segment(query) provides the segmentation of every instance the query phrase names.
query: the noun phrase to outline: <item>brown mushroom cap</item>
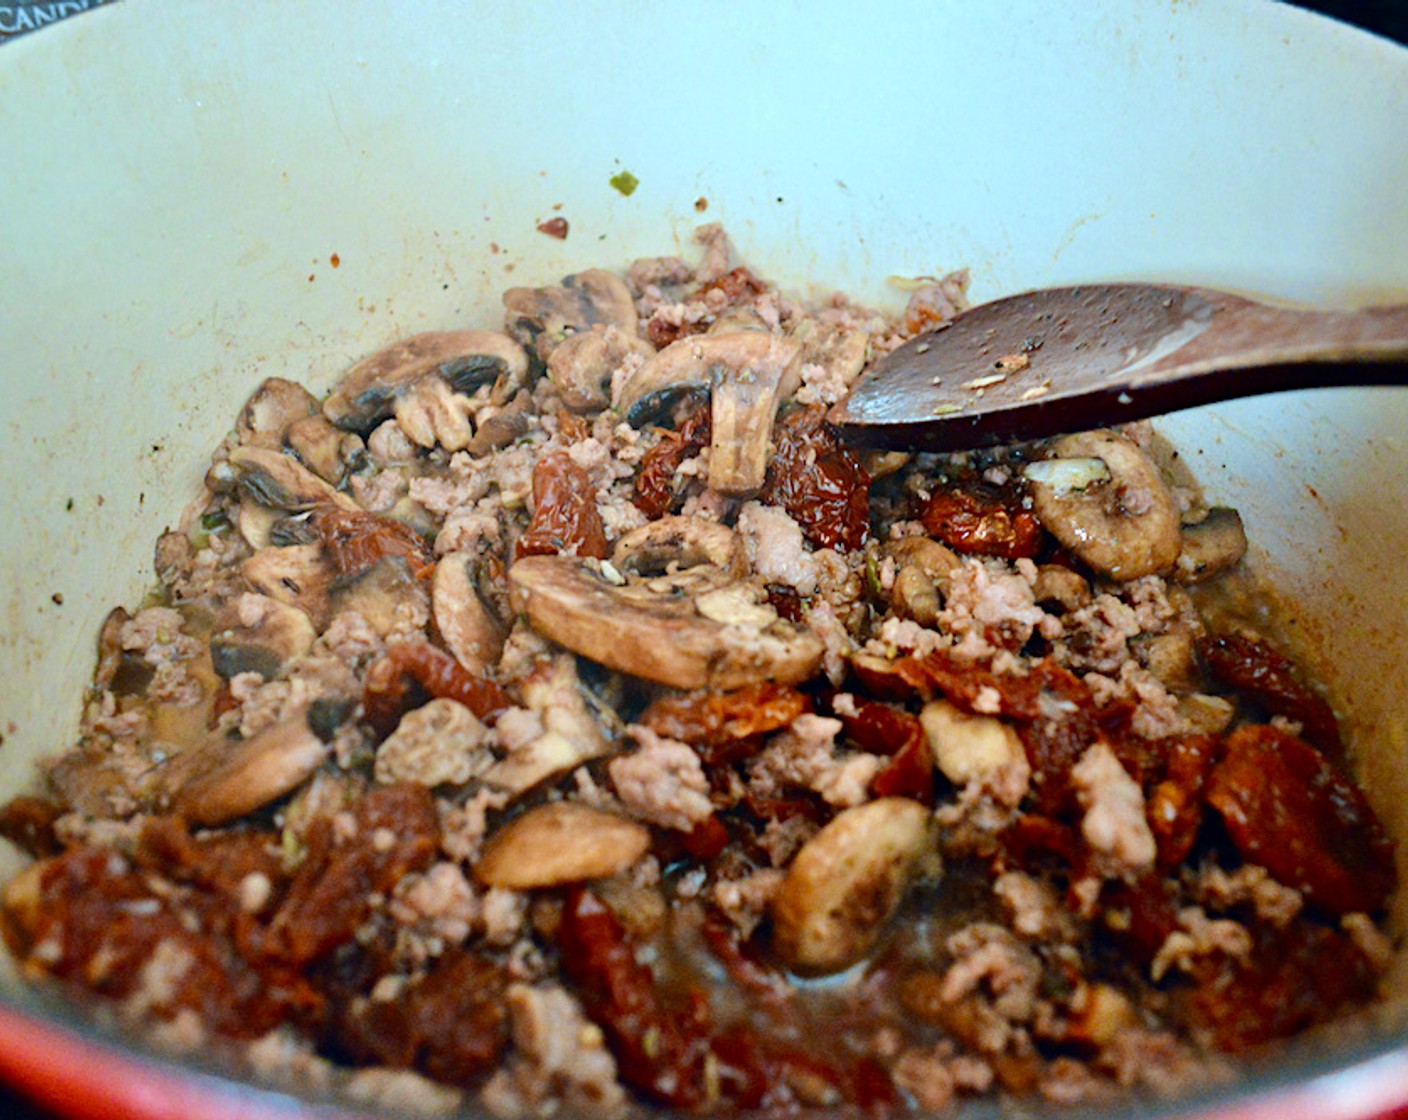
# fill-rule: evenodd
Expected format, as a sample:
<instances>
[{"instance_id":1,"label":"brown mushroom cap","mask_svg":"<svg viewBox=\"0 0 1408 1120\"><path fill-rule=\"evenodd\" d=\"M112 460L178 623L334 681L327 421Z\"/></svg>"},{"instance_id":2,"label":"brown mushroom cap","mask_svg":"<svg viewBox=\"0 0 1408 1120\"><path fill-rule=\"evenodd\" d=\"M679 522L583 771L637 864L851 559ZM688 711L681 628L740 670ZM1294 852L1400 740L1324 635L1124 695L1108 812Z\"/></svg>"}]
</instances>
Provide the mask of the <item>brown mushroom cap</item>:
<instances>
[{"instance_id":1,"label":"brown mushroom cap","mask_svg":"<svg viewBox=\"0 0 1408 1120\"><path fill-rule=\"evenodd\" d=\"M323 403L323 414L337 427L364 432L391 415L397 398L423 376L440 376L456 391L467 391L492 381L505 400L526 382L529 358L513 339L499 332L468 330L422 333L406 338L359 361L343 376L337 388Z\"/></svg>"},{"instance_id":2,"label":"brown mushroom cap","mask_svg":"<svg viewBox=\"0 0 1408 1120\"><path fill-rule=\"evenodd\" d=\"M684 391L705 388L711 393L711 451L709 469L709 487L726 494L748 496L763 486L774 420L779 403L794 393L800 381L800 342L760 331L745 330L715 335L695 336L675 341L646 362L624 385L614 407L635 427L647 421L662 405Z\"/></svg>"},{"instance_id":3,"label":"brown mushroom cap","mask_svg":"<svg viewBox=\"0 0 1408 1120\"><path fill-rule=\"evenodd\" d=\"M514 604L534 630L574 652L625 673L678 688L734 688L761 681L800 683L817 673L824 651L821 639L778 618L775 610L750 598L751 585L731 581L725 573L704 565L685 573L706 590L690 596L671 577L620 584L578 558L559 556L534 556L519 560L508 572ZM712 571L718 575L711 585L701 577Z\"/></svg>"},{"instance_id":4,"label":"brown mushroom cap","mask_svg":"<svg viewBox=\"0 0 1408 1120\"><path fill-rule=\"evenodd\" d=\"M600 411L610 403L610 383L614 372L630 361L643 362L652 357L656 350L648 341L611 324L598 324L586 331L570 336L555 348L547 360L548 375L564 404L574 412Z\"/></svg>"},{"instance_id":5,"label":"brown mushroom cap","mask_svg":"<svg viewBox=\"0 0 1408 1120\"><path fill-rule=\"evenodd\" d=\"M612 325L629 335L638 335L638 321L632 295L624 280L603 269L591 269L564 278L561 285L539 288L510 288L503 295L506 328L513 337L532 350L540 361L547 362L555 349L570 337L600 324Z\"/></svg>"},{"instance_id":6,"label":"brown mushroom cap","mask_svg":"<svg viewBox=\"0 0 1408 1120\"><path fill-rule=\"evenodd\" d=\"M1070 487L1046 480L1048 459L1027 468L1034 515L1061 544L1096 571L1123 582L1170 569L1178 559L1182 545L1177 505L1157 467L1131 439L1113 430L1103 429L1062 437L1052 445L1054 461L1100 462L1107 468L1107 478L1090 472L1090 480Z\"/></svg>"},{"instance_id":7,"label":"brown mushroom cap","mask_svg":"<svg viewBox=\"0 0 1408 1120\"><path fill-rule=\"evenodd\" d=\"M319 404L316 398L300 384L283 378L266 378L250 396L241 410L234 429L240 445L273 448L282 446L289 428L296 422L318 412Z\"/></svg>"},{"instance_id":8,"label":"brown mushroom cap","mask_svg":"<svg viewBox=\"0 0 1408 1120\"><path fill-rule=\"evenodd\" d=\"M669 566L686 567L708 564L722 570L735 580L743 578L748 574L747 551L739 534L727 526L701 517L666 515L629 531L617 541L612 554L612 563L620 571L649 575L664 572Z\"/></svg>"}]
</instances>

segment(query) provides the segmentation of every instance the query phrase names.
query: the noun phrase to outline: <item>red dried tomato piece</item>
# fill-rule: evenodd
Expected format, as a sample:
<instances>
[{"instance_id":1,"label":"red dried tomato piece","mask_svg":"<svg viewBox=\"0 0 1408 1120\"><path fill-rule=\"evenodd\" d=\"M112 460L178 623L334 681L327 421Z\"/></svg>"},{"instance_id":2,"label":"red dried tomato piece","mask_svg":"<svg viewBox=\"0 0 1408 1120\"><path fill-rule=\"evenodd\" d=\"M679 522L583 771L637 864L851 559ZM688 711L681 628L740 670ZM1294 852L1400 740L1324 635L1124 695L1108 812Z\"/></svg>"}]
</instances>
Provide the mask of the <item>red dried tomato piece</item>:
<instances>
[{"instance_id":1,"label":"red dried tomato piece","mask_svg":"<svg viewBox=\"0 0 1408 1120\"><path fill-rule=\"evenodd\" d=\"M414 1068L437 1080L473 1089L497 1067L510 1042L507 1006L504 997L508 982L506 971L500 965L460 949L452 949L436 960L428 973L392 1000L359 1000L339 1007L333 1030L339 1049L355 1062L401 1068Z\"/></svg>"},{"instance_id":2,"label":"red dried tomato piece","mask_svg":"<svg viewBox=\"0 0 1408 1120\"><path fill-rule=\"evenodd\" d=\"M924 508L921 519L929 533L960 553L994 556L1010 559L1034 557L1040 552L1045 532L1031 511L994 501L986 501L966 491L954 489L935 492Z\"/></svg>"},{"instance_id":3,"label":"red dried tomato piece","mask_svg":"<svg viewBox=\"0 0 1408 1120\"><path fill-rule=\"evenodd\" d=\"M871 789L876 796L904 796L932 806L934 799L933 760L922 725L914 715L880 703L868 702L857 706L855 716L841 716L847 737L860 749L869 753L888 756L888 761L872 780Z\"/></svg>"},{"instance_id":4,"label":"red dried tomato piece","mask_svg":"<svg viewBox=\"0 0 1408 1120\"><path fill-rule=\"evenodd\" d=\"M864 655L852 658L852 668L869 693L886 699L929 698L939 692L958 707L970 713L993 714L990 701L996 700L996 713L1015 721L1033 772L1033 788L1041 812L1054 815L1065 807L1070 789L1069 772L1089 745L1106 733L1088 687L1066 669L1047 658L1034 663L1026 675L995 673L987 665L956 662L946 651L937 651L921 658L907 657L890 661Z\"/></svg>"},{"instance_id":5,"label":"red dried tomato piece","mask_svg":"<svg viewBox=\"0 0 1408 1120\"><path fill-rule=\"evenodd\" d=\"M1198 650L1212 673L1220 680L1273 713L1302 723L1304 737L1328 753L1337 761L1343 759L1343 746L1336 718L1329 704L1305 684L1294 664L1269 643L1243 634L1226 634L1205 636L1197 644Z\"/></svg>"},{"instance_id":6,"label":"red dried tomato piece","mask_svg":"<svg viewBox=\"0 0 1408 1120\"><path fill-rule=\"evenodd\" d=\"M1207 782L1206 801L1221 814L1234 841L1246 860L1265 866L1279 881L1304 891L1311 900L1335 913L1379 910L1396 884L1392 843L1360 789L1311 745L1271 725L1253 725L1240 728L1227 738L1225 756L1214 768Z\"/></svg>"},{"instance_id":7,"label":"red dried tomato piece","mask_svg":"<svg viewBox=\"0 0 1408 1120\"><path fill-rule=\"evenodd\" d=\"M794 993L786 976L766 960L754 942L741 940L736 927L717 911L711 909L700 924L702 938L736 985L766 1006L780 1007L790 1002Z\"/></svg>"},{"instance_id":8,"label":"red dried tomato piece","mask_svg":"<svg viewBox=\"0 0 1408 1120\"><path fill-rule=\"evenodd\" d=\"M692 301L706 301L711 292L720 292L725 298L728 306L732 307L754 302L756 297L767 291L767 285L759 279L746 266L740 266L700 285L689 298Z\"/></svg>"},{"instance_id":9,"label":"red dried tomato piece","mask_svg":"<svg viewBox=\"0 0 1408 1120\"><path fill-rule=\"evenodd\" d=\"M357 828L351 840L337 841L330 818L318 818L309 831L308 851L266 932L263 948L271 958L302 966L319 959L350 939L371 911L371 894L390 891L407 873L424 870L432 862L440 840L439 820L431 793L419 783L405 782L372 790L351 808Z\"/></svg>"},{"instance_id":10,"label":"red dried tomato piece","mask_svg":"<svg viewBox=\"0 0 1408 1120\"><path fill-rule=\"evenodd\" d=\"M999 872L1011 869L1030 871L1039 864L1053 861L1064 870L1078 867L1082 861L1084 848L1081 839L1071 827L1052 818L1036 814L1024 814L1001 833L1001 859L997 868Z\"/></svg>"},{"instance_id":11,"label":"red dried tomato piece","mask_svg":"<svg viewBox=\"0 0 1408 1120\"><path fill-rule=\"evenodd\" d=\"M391 644L383 657L371 665L365 678L363 696L364 720L383 738L392 732L403 715L425 701L412 688L417 685L425 697L452 699L464 705L482 721L492 726L499 714L512 706L512 700L499 685L469 673L449 654L423 641Z\"/></svg>"},{"instance_id":12,"label":"red dried tomato piece","mask_svg":"<svg viewBox=\"0 0 1408 1120\"><path fill-rule=\"evenodd\" d=\"M574 554L583 557L606 558L609 554L604 526L597 504L595 489L586 471L563 450L544 455L535 465L532 478L533 513L528 527L516 543L515 558L536 555Z\"/></svg>"},{"instance_id":13,"label":"red dried tomato piece","mask_svg":"<svg viewBox=\"0 0 1408 1120\"><path fill-rule=\"evenodd\" d=\"M1297 921L1280 931L1265 923L1253 924L1254 948L1247 960L1212 957L1201 958L1195 973L1196 988L1187 999L1187 1013L1194 1022L1210 1032L1217 1047L1234 1052L1282 1038L1334 1017L1345 1007L1371 998L1377 986L1378 972L1349 936L1310 922Z\"/></svg>"},{"instance_id":14,"label":"red dried tomato piece","mask_svg":"<svg viewBox=\"0 0 1408 1120\"><path fill-rule=\"evenodd\" d=\"M1102 895L1101 908L1108 918L1118 913L1120 920L1108 923L1112 933L1130 956L1141 964L1147 965L1152 962L1170 935L1179 928L1178 905L1171 881L1158 874L1146 873L1132 882L1113 881L1107 885Z\"/></svg>"},{"instance_id":15,"label":"red dried tomato piece","mask_svg":"<svg viewBox=\"0 0 1408 1120\"><path fill-rule=\"evenodd\" d=\"M655 519L672 512L676 501L680 465L686 460L695 456L709 444L711 436L711 409L708 401L704 401L680 421L674 431L662 431L657 443L642 456L635 482L634 504L650 518Z\"/></svg>"},{"instance_id":16,"label":"red dried tomato piece","mask_svg":"<svg viewBox=\"0 0 1408 1120\"><path fill-rule=\"evenodd\" d=\"M774 429L775 450L759 497L763 502L782 506L801 527L808 540L816 547L850 551L863 547L870 535L869 488L871 479L857 455L841 444L834 428L825 421L825 409L818 407L793 408L779 417Z\"/></svg>"},{"instance_id":17,"label":"red dried tomato piece","mask_svg":"<svg viewBox=\"0 0 1408 1120\"><path fill-rule=\"evenodd\" d=\"M687 1008L667 1007L658 996L652 971L638 961L634 941L608 907L587 889L574 888L568 892L558 930L563 972L577 988L587 1015L601 1027L616 1058L622 1080L655 1103L682 1108L694 1108L708 1099L705 1078L712 1025L701 997L696 992Z\"/></svg>"},{"instance_id":18,"label":"red dried tomato piece","mask_svg":"<svg viewBox=\"0 0 1408 1120\"><path fill-rule=\"evenodd\" d=\"M690 744L696 748L709 766L723 765L741 760L755 753L762 735L787 727L800 715L811 709L811 701L795 688L768 682L748 686L727 692L705 691L661 698L650 705L637 721L662 736Z\"/></svg>"},{"instance_id":19,"label":"red dried tomato piece","mask_svg":"<svg viewBox=\"0 0 1408 1120\"><path fill-rule=\"evenodd\" d=\"M13 799L0 808L0 835L15 844L34 857L43 858L57 854L62 849L53 826L64 811L60 806L47 800L30 796L21 796Z\"/></svg>"},{"instance_id":20,"label":"red dried tomato piece","mask_svg":"<svg viewBox=\"0 0 1408 1120\"><path fill-rule=\"evenodd\" d=\"M806 604L802 597L792 588L779 585L769 584L766 588L768 602L783 620L794 623L801 623L805 620Z\"/></svg>"},{"instance_id":21,"label":"red dried tomato piece","mask_svg":"<svg viewBox=\"0 0 1408 1120\"><path fill-rule=\"evenodd\" d=\"M214 1034L232 1038L253 1038L286 1021L306 1018L320 1001L302 976L273 962L248 960L238 951L229 934L239 922L253 919L240 911L234 896L186 888L154 890L152 871L133 867L108 848L77 847L41 866L39 904L8 922L15 951L22 955L38 944L48 947L43 958L29 961L30 967L85 992L109 999L126 1000L142 985L145 968L163 948L184 957L184 967L160 993L150 991L149 1019L168 1020L185 1010L194 1011Z\"/></svg>"},{"instance_id":22,"label":"red dried tomato piece","mask_svg":"<svg viewBox=\"0 0 1408 1120\"><path fill-rule=\"evenodd\" d=\"M727 845L730 839L728 829L716 814L707 818L682 837L682 847L691 857L702 862L707 862L717 857Z\"/></svg>"},{"instance_id":23,"label":"red dried tomato piece","mask_svg":"<svg viewBox=\"0 0 1408 1120\"><path fill-rule=\"evenodd\" d=\"M1154 788L1147 802L1147 819L1156 840L1159 866L1166 870L1180 865L1191 851L1203 818L1202 789L1219 752L1220 740L1212 735L1193 735L1181 738L1168 745L1165 755L1165 776Z\"/></svg>"},{"instance_id":24,"label":"red dried tomato piece","mask_svg":"<svg viewBox=\"0 0 1408 1120\"><path fill-rule=\"evenodd\" d=\"M393 519L366 512L325 506L313 511L309 520L325 552L340 576L349 577L361 574L388 557L403 557L415 578L422 578L434 570L435 560L432 545L411 527Z\"/></svg>"}]
</instances>

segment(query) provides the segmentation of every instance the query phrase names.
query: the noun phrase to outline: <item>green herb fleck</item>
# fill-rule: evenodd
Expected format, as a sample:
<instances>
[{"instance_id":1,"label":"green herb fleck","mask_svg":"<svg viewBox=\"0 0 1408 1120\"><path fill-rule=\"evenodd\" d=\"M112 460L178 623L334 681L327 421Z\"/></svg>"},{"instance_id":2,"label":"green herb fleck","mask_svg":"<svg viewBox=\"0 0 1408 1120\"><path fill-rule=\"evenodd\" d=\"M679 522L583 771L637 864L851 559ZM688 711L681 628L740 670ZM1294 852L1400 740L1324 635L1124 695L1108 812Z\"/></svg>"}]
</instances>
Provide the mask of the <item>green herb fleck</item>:
<instances>
[{"instance_id":1,"label":"green herb fleck","mask_svg":"<svg viewBox=\"0 0 1408 1120\"><path fill-rule=\"evenodd\" d=\"M609 179L611 186L624 196L629 197L635 190L639 184L639 180L629 170L623 170Z\"/></svg>"},{"instance_id":2,"label":"green herb fleck","mask_svg":"<svg viewBox=\"0 0 1408 1120\"><path fill-rule=\"evenodd\" d=\"M960 405L946 402L935 406L933 410L933 415L939 416L948 415L959 412L962 410Z\"/></svg>"}]
</instances>

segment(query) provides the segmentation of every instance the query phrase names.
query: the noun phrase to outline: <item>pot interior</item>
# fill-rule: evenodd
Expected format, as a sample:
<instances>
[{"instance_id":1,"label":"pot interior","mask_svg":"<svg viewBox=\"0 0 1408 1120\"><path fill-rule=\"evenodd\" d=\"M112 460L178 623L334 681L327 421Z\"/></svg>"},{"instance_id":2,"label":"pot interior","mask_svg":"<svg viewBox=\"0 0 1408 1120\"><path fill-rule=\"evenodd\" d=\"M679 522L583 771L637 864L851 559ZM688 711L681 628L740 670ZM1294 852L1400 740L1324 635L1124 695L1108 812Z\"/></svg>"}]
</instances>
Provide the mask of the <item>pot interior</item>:
<instances>
[{"instance_id":1,"label":"pot interior","mask_svg":"<svg viewBox=\"0 0 1408 1120\"><path fill-rule=\"evenodd\" d=\"M6 258L0 332L5 409L0 508L4 643L0 650L0 798L33 787L36 762L72 741L98 624L113 604L136 605L152 582L151 543L197 492L211 451L258 380L281 375L323 390L357 357L396 337L425 329L499 324L501 289L689 248L694 226L718 220L755 271L798 293L838 289L889 307L904 299L887 278L970 268L976 300L1035 286L1123 278L1205 283L1287 299L1350 302L1408 296L1408 144L1408 51L1273 4L886 5L864 17L838 6L718 4L706 22L651 4L532 7L422 3L390 13L330 2L169 9L153 0L125 0L0 49L0 147L8 153L0 228ZM1403 464L1408 392L1325 389L1187 412L1161 422L1214 500L1242 511L1260 568L1287 599L1353 734L1358 769L1372 801L1408 856L1408 576ZM536 229L556 216L569 223L562 241ZM5 999L24 1003L6 957ZM628 195L611 181L627 170L639 183ZM7 847L0 873L20 866ZM1401 896L1393 929L1408 921Z\"/></svg>"}]
</instances>

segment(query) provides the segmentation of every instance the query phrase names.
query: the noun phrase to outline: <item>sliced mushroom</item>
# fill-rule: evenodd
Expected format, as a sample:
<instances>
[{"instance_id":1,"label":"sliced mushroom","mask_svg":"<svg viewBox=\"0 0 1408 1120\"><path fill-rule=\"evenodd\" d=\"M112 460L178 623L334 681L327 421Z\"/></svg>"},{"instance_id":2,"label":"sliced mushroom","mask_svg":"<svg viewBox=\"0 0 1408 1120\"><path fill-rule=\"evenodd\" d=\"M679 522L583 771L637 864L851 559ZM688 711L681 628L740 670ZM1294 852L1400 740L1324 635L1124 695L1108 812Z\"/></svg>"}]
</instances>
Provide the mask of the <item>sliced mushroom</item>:
<instances>
[{"instance_id":1,"label":"sliced mushroom","mask_svg":"<svg viewBox=\"0 0 1408 1120\"><path fill-rule=\"evenodd\" d=\"M330 584L334 574L318 544L270 547L257 551L240 565L240 574L253 589L280 602L298 607L310 616L316 625L326 614Z\"/></svg>"},{"instance_id":2,"label":"sliced mushroom","mask_svg":"<svg viewBox=\"0 0 1408 1120\"><path fill-rule=\"evenodd\" d=\"M321 766L329 750L301 715L241 741L218 738L176 755L161 779L171 810L195 825L216 826L248 814L295 790Z\"/></svg>"},{"instance_id":3,"label":"sliced mushroom","mask_svg":"<svg viewBox=\"0 0 1408 1120\"><path fill-rule=\"evenodd\" d=\"M599 324L583 332L570 336L553 350L547 361L548 375L563 402L569 409L579 412L600 411L610 403L610 382L615 371L630 361L642 363L654 355L655 349L649 342L614 325Z\"/></svg>"},{"instance_id":4,"label":"sliced mushroom","mask_svg":"<svg viewBox=\"0 0 1408 1120\"><path fill-rule=\"evenodd\" d=\"M961 562L955 553L940 543L927 537L908 537L886 542L883 547L884 554L896 562L895 578L890 597L891 606L897 615L931 627L936 624L952 571L960 566Z\"/></svg>"},{"instance_id":5,"label":"sliced mushroom","mask_svg":"<svg viewBox=\"0 0 1408 1120\"><path fill-rule=\"evenodd\" d=\"M1223 734L1231 724L1236 712L1235 705L1224 697L1201 693L1195 693L1179 698L1177 704L1178 715L1188 723L1190 732L1217 735Z\"/></svg>"},{"instance_id":6,"label":"sliced mushroom","mask_svg":"<svg viewBox=\"0 0 1408 1120\"><path fill-rule=\"evenodd\" d=\"M1132 639L1130 645L1145 668L1169 690L1176 693L1188 693L1197 689L1203 682L1203 675L1198 665L1195 646L1196 637L1191 626L1184 624L1175 624L1165 633Z\"/></svg>"},{"instance_id":7,"label":"sliced mushroom","mask_svg":"<svg viewBox=\"0 0 1408 1120\"><path fill-rule=\"evenodd\" d=\"M556 348L572 335L586 331L599 324L614 326L628 335L638 335L638 321L631 291L622 279L605 270L591 269L565 278L561 285L541 288L509 288L503 295L506 328L513 337L532 350L541 361L547 362Z\"/></svg>"},{"instance_id":8,"label":"sliced mushroom","mask_svg":"<svg viewBox=\"0 0 1408 1120\"><path fill-rule=\"evenodd\" d=\"M248 498L240 502L235 515L235 524L241 536L254 552L269 547L273 544L273 528L285 515L284 511L278 510Z\"/></svg>"},{"instance_id":9,"label":"sliced mushroom","mask_svg":"<svg viewBox=\"0 0 1408 1120\"><path fill-rule=\"evenodd\" d=\"M312 472L335 487L342 481L349 463L356 460L366 450L363 441L355 434L341 431L332 425L320 412L297 420L290 425L285 436L285 443Z\"/></svg>"},{"instance_id":10,"label":"sliced mushroom","mask_svg":"<svg viewBox=\"0 0 1408 1120\"><path fill-rule=\"evenodd\" d=\"M1182 548L1175 570L1175 578L1181 583L1190 584L1204 581L1233 567L1240 562L1247 550L1248 544L1242 521L1236 510L1223 507L1216 507L1209 510L1205 518L1196 524L1184 526L1182 530Z\"/></svg>"},{"instance_id":11,"label":"sliced mushroom","mask_svg":"<svg viewBox=\"0 0 1408 1120\"><path fill-rule=\"evenodd\" d=\"M470 556L461 554L451 554L441 558L436 565L431 587L431 603L435 624L446 647L467 671L481 676L486 668L497 663L502 652L506 634L505 629L480 595L472 572Z\"/></svg>"},{"instance_id":12,"label":"sliced mushroom","mask_svg":"<svg viewBox=\"0 0 1408 1120\"><path fill-rule=\"evenodd\" d=\"M648 829L617 815L573 802L558 801L538 806L517 817L488 840L473 873L484 886L520 891L557 887L608 877L630 868L645 855L651 842Z\"/></svg>"},{"instance_id":13,"label":"sliced mushroom","mask_svg":"<svg viewBox=\"0 0 1408 1120\"><path fill-rule=\"evenodd\" d=\"M345 509L357 509L356 503L346 494L337 490L289 455L277 450L239 447L231 452L226 463L241 491L262 505L289 512L300 512L326 505L333 505Z\"/></svg>"},{"instance_id":14,"label":"sliced mushroom","mask_svg":"<svg viewBox=\"0 0 1408 1120\"><path fill-rule=\"evenodd\" d=\"M864 469L873 482L897 473L907 465L913 457L912 453L905 451L870 449L857 449Z\"/></svg>"},{"instance_id":15,"label":"sliced mushroom","mask_svg":"<svg viewBox=\"0 0 1408 1120\"><path fill-rule=\"evenodd\" d=\"M491 406L476 415L477 430L465 449L473 456L482 456L508 446L527 433L530 427L530 417L534 410L531 394L522 390L504 406Z\"/></svg>"},{"instance_id":16,"label":"sliced mushroom","mask_svg":"<svg viewBox=\"0 0 1408 1120\"><path fill-rule=\"evenodd\" d=\"M244 405L236 422L235 432L240 446L277 449L283 446L287 432L297 422L319 412L318 400L303 385L281 378L266 378L256 389Z\"/></svg>"},{"instance_id":17,"label":"sliced mushroom","mask_svg":"<svg viewBox=\"0 0 1408 1120\"><path fill-rule=\"evenodd\" d=\"M405 714L393 731L377 749L374 772L377 781L390 784L401 781L415 781L429 788L444 784L461 785L482 774L494 761L486 743L488 729L466 706L447 698L436 698Z\"/></svg>"},{"instance_id":18,"label":"sliced mushroom","mask_svg":"<svg viewBox=\"0 0 1408 1120\"><path fill-rule=\"evenodd\" d=\"M427 450L439 446L450 452L466 449L474 433L470 421L471 407L467 398L456 393L449 383L438 377L422 377L397 396L393 405L394 416L402 431L411 442Z\"/></svg>"},{"instance_id":19,"label":"sliced mushroom","mask_svg":"<svg viewBox=\"0 0 1408 1120\"><path fill-rule=\"evenodd\" d=\"M1108 429L1062 437L1052 445L1052 459L1031 465L1023 472L1029 483L1035 515L1059 542L1094 570L1121 582L1168 570L1177 562L1182 545L1177 505L1159 470L1131 439ZM1104 464L1104 472L1089 466L1094 460Z\"/></svg>"},{"instance_id":20,"label":"sliced mushroom","mask_svg":"<svg viewBox=\"0 0 1408 1120\"><path fill-rule=\"evenodd\" d=\"M772 328L755 306L748 305L728 307L717 316L704 333L709 334L723 334L741 331L753 331L770 332Z\"/></svg>"},{"instance_id":21,"label":"sliced mushroom","mask_svg":"<svg viewBox=\"0 0 1408 1120\"><path fill-rule=\"evenodd\" d=\"M920 802L898 797L882 798L841 812L798 851L772 903L775 950L788 967L802 974L827 974L840 971L862 959L873 948L933 845L929 812Z\"/></svg>"},{"instance_id":22,"label":"sliced mushroom","mask_svg":"<svg viewBox=\"0 0 1408 1120\"><path fill-rule=\"evenodd\" d=\"M800 342L755 330L679 339L654 356L625 382L614 406L633 426L640 426L682 392L706 389L711 393L711 448L708 483L712 489L729 495L746 496L756 492L762 485L768 461L773 424L779 403L794 392L800 381Z\"/></svg>"},{"instance_id":23,"label":"sliced mushroom","mask_svg":"<svg viewBox=\"0 0 1408 1120\"><path fill-rule=\"evenodd\" d=\"M485 783L513 795L522 793L585 762L609 753L611 746L598 723L577 674L575 658L568 654L563 654L536 668L522 681L521 691L526 708L536 716L541 731L524 741L506 742L503 724L499 726L500 742L507 750L507 755L484 774Z\"/></svg>"},{"instance_id":24,"label":"sliced mushroom","mask_svg":"<svg viewBox=\"0 0 1408 1120\"><path fill-rule=\"evenodd\" d=\"M938 769L955 785L981 783L996 791L1025 791L1030 774L1030 766L1022 743L1015 729L992 716L967 714L945 699L928 702L921 711L920 720ZM1020 799L1019 794L1002 798L1004 802L1015 805Z\"/></svg>"},{"instance_id":25,"label":"sliced mushroom","mask_svg":"<svg viewBox=\"0 0 1408 1120\"><path fill-rule=\"evenodd\" d=\"M210 655L215 672L227 680L241 673L255 673L268 680L285 672L290 665L310 649L316 637L316 631L308 614L296 607L264 595L248 594L240 597L218 625L210 640Z\"/></svg>"},{"instance_id":26,"label":"sliced mushroom","mask_svg":"<svg viewBox=\"0 0 1408 1120\"><path fill-rule=\"evenodd\" d=\"M573 651L622 672L679 688L734 688L764 680L795 684L816 674L825 649L817 636L780 619L771 607L754 601L732 618L719 608L725 604L710 602L712 618L700 611L698 602L668 577L622 584L574 557L540 556L520 560L508 572L514 603L535 631ZM729 582L726 575L714 568L719 580L708 591L719 591ZM688 571L697 581L712 567L703 565Z\"/></svg>"},{"instance_id":27,"label":"sliced mushroom","mask_svg":"<svg viewBox=\"0 0 1408 1120\"><path fill-rule=\"evenodd\" d=\"M613 566L622 573L631 572L647 576L660 574L670 570L708 564L721 570L735 581L748 575L748 560L745 546L739 534L727 526L699 517L665 516L627 532L617 541L611 557Z\"/></svg>"},{"instance_id":28,"label":"sliced mushroom","mask_svg":"<svg viewBox=\"0 0 1408 1120\"><path fill-rule=\"evenodd\" d=\"M1039 604L1055 603L1067 613L1080 609L1091 601L1092 593L1087 580L1078 573L1062 565L1049 564L1039 566L1032 590L1034 600Z\"/></svg>"},{"instance_id":29,"label":"sliced mushroom","mask_svg":"<svg viewBox=\"0 0 1408 1120\"><path fill-rule=\"evenodd\" d=\"M330 616L349 611L358 615L379 635L384 637L428 616L429 604L426 589L413 574L405 556L387 556L353 578L335 583L329 594L328 610Z\"/></svg>"},{"instance_id":30,"label":"sliced mushroom","mask_svg":"<svg viewBox=\"0 0 1408 1120\"><path fill-rule=\"evenodd\" d=\"M496 395L502 394L505 401L528 381L528 356L514 340L498 332L470 330L464 331L429 332L412 336L373 354L352 366L323 405L323 414L337 427L364 433L392 414L398 397L423 377L439 377L457 392L469 392L485 384L494 383Z\"/></svg>"}]
</instances>

